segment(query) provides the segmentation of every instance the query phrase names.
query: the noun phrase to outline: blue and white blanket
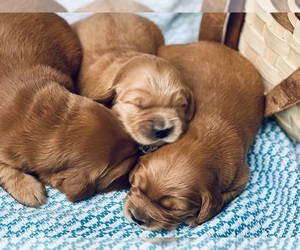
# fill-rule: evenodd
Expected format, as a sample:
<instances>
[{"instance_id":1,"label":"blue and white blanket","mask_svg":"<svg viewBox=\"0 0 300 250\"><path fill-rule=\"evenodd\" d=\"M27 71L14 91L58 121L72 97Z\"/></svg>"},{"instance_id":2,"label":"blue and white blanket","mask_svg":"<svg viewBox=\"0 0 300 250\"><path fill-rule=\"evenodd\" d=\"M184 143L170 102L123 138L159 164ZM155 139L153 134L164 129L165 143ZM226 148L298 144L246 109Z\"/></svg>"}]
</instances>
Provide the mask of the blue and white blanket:
<instances>
[{"instance_id":1,"label":"blue and white blanket","mask_svg":"<svg viewBox=\"0 0 300 250\"><path fill-rule=\"evenodd\" d=\"M251 171L251 176L248 184L242 194L225 207L222 212L208 222L194 228L182 224L177 230L153 232L144 230L126 221L122 212L123 201L127 191L114 192L97 195L85 201L74 203L68 202L63 194L48 186L48 203L37 209L29 208L19 204L0 187L0 238L0 249L200 249L295 249L299 247L300 221L300 144L294 142L289 139L273 119L265 119L248 156L248 161ZM154 13L146 14L161 27L166 37L167 44L176 43L192 42L197 40L201 13L172 13ZM72 23L75 15L83 14L60 14ZM194 7L189 12L200 8L201 0L193 0ZM74 0L65 1L61 0L60 3L67 2L71 5ZM153 0L139 0L140 2L156 2ZM178 3L183 1L173 0ZM154 10L154 5L149 4ZM77 20L82 17L76 16Z\"/></svg>"}]
</instances>

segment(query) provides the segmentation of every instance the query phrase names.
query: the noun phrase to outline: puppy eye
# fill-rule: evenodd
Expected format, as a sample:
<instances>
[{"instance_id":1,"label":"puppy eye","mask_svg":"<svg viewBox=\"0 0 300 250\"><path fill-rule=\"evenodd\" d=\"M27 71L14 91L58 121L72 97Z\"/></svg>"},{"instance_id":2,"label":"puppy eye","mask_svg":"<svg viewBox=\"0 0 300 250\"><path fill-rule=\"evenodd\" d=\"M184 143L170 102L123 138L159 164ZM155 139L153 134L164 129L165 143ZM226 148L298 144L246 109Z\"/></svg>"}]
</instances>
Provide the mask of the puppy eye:
<instances>
[{"instance_id":1,"label":"puppy eye","mask_svg":"<svg viewBox=\"0 0 300 250\"><path fill-rule=\"evenodd\" d=\"M187 107L187 103L184 103L183 105L182 103L180 107L183 109L186 109Z\"/></svg>"},{"instance_id":2,"label":"puppy eye","mask_svg":"<svg viewBox=\"0 0 300 250\"><path fill-rule=\"evenodd\" d=\"M187 103L180 103L176 105L178 109L186 109L187 107Z\"/></svg>"},{"instance_id":3,"label":"puppy eye","mask_svg":"<svg viewBox=\"0 0 300 250\"><path fill-rule=\"evenodd\" d=\"M142 109L146 109L149 108L149 104L145 103L142 103L137 106Z\"/></svg>"},{"instance_id":4,"label":"puppy eye","mask_svg":"<svg viewBox=\"0 0 300 250\"><path fill-rule=\"evenodd\" d=\"M177 202L179 202L176 198L170 197L164 197L160 199L159 202L163 208L164 206L164 208L169 210L176 211L181 210L180 204L179 206Z\"/></svg>"},{"instance_id":5,"label":"puppy eye","mask_svg":"<svg viewBox=\"0 0 300 250\"><path fill-rule=\"evenodd\" d=\"M149 107L149 103L147 102L148 101L140 98L135 98L137 99L129 100L125 101L124 103L136 106L137 107L143 109L145 109Z\"/></svg>"}]
</instances>

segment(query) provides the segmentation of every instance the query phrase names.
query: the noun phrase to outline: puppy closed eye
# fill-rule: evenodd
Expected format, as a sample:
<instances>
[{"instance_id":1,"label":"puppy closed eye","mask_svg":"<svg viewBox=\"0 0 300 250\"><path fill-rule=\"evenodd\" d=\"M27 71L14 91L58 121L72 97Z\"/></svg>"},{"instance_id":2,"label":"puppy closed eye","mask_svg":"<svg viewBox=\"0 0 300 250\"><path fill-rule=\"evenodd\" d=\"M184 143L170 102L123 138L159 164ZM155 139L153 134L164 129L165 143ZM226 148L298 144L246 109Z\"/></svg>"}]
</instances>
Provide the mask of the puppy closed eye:
<instances>
[{"instance_id":1,"label":"puppy closed eye","mask_svg":"<svg viewBox=\"0 0 300 250\"><path fill-rule=\"evenodd\" d=\"M187 208L187 206L181 200L174 197L168 196L163 196L159 201L160 205L166 209L174 211L179 211L186 210Z\"/></svg>"},{"instance_id":2,"label":"puppy closed eye","mask_svg":"<svg viewBox=\"0 0 300 250\"><path fill-rule=\"evenodd\" d=\"M130 104L136 106L140 108L148 108L150 105L149 101L149 97L151 96L146 90L142 89L130 89L132 90L124 91L122 92L119 97L119 100L123 102L123 103Z\"/></svg>"},{"instance_id":3,"label":"puppy closed eye","mask_svg":"<svg viewBox=\"0 0 300 250\"><path fill-rule=\"evenodd\" d=\"M149 105L150 107L149 101L148 101L143 98L135 98L131 100L128 100L124 101L124 103L133 105L141 109L145 109L149 108Z\"/></svg>"},{"instance_id":4,"label":"puppy closed eye","mask_svg":"<svg viewBox=\"0 0 300 250\"><path fill-rule=\"evenodd\" d=\"M173 100L174 105L178 111L185 114L186 121L190 121L194 115L195 109L195 101L194 99L191 91L187 89L183 90L181 90L177 93L174 95Z\"/></svg>"},{"instance_id":5,"label":"puppy closed eye","mask_svg":"<svg viewBox=\"0 0 300 250\"><path fill-rule=\"evenodd\" d=\"M181 103L177 103L176 106L178 109L186 110L188 105L187 106L187 102L179 102Z\"/></svg>"},{"instance_id":6,"label":"puppy closed eye","mask_svg":"<svg viewBox=\"0 0 300 250\"><path fill-rule=\"evenodd\" d=\"M188 101L183 91L180 91L180 94L177 94L176 97L173 102L175 107L179 109L186 109L188 105Z\"/></svg>"}]
</instances>

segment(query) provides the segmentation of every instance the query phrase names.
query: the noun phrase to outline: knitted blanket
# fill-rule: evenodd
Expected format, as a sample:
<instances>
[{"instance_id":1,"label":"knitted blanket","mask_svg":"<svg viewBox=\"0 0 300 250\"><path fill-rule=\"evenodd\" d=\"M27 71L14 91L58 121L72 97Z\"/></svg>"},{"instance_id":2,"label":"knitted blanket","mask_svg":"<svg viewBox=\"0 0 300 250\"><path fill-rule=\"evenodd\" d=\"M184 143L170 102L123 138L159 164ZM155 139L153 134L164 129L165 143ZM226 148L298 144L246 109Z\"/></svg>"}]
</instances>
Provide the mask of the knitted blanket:
<instances>
[{"instance_id":1,"label":"knitted blanket","mask_svg":"<svg viewBox=\"0 0 300 250\"><path fill-rule=\"evenodd\" d=\"M26 207L18 203L0 187L0 237L5 239L0 241L0 249L166 249L214 249L222 247L226 249L295 249L299 246L300 222L300 145L289 139L273 119L265 119L248 156L248 161L251 171L251 176L248 184L243 192L223 209L218 215L205 223L194 228L183 225L172 231L159 231L153 232L142 229L126 220L123 215L122 210L123 203L127 190L96 195L88 200L74 203L68 202L63 194L55 189L47 186L48 198L48 203L37 209ZM201 15L197 13L152 13L146 14L162 27L167 43L193 42L197 40ZM61 14L68 20L70 14ZM139 0L140 3L148 0Z\"/></svg>"},{"instance_id":2,"label":"knitted blanket","mask_svg":"<svg viewBox=\"0 0 300 250\"><path fill-rule=\"evenodd\" d=\"M22 206L1 189L0 194L0 237L11 237L16 240L7 241L7 244L31 244L30 248L39 243L39 239L46 237L54 237L59 239L51 242L52 246L63 247L64 238L90 238L104 241L106 245L111 246L118 244L119 247L137 244L137 246L151 244L147 241L136 241L130 239L141 238L192 238L189 244L212 244L209 237L243 237L239 243L243 243L246 238L259 237L296 237L300 235L300 188L299 168L300 164L300 145L293 142L285 135L275 121L266 118L263 123L249 154L248 161L251 171L251 176L248 184L243 193L226 206L220 214L203 224L194 228L184 225L172 231L165 231L153 232L144 230L126 221L122 212L123 201L127 190L97 195L87 200L75 203L68 202L63 194L55 189L47 187L48 195L48 203L37 209ZM74 244L89 246L92 242L80 240L75 240ZM171 241L164 244L182 244L182 241L175 243ZM28 241L27 238L38 237L33 241ZM223 245L226 241L217 243Z\"/></svg>"}]
</instances>

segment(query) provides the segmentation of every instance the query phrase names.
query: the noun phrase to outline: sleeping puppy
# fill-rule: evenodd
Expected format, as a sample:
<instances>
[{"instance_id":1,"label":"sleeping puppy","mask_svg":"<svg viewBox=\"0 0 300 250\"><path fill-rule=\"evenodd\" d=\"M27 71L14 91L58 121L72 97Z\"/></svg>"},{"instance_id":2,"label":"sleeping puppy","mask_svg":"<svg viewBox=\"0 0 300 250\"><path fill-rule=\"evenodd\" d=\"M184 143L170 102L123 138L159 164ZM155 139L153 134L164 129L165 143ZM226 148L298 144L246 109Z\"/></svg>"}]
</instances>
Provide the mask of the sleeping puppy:
<instances>
[{"instance_id":1,"label":"sleeping puppy","mask_svg":"<svg viewBox=\"0 0 300 250\"><path fill-rule=\"evenodd\" d=\"M0 12L65 12L67 11L63 6L59 4L54 0L0 0Z\"/></svg>"},{"instance_id":2,"label":"sleeping puppy","mask_svg":"<svg viewBox=\"0 0 300 250\"><path fill-rule=\"evenodd\" d=\"M95 1L75 11L78 12L103 12L101 13L108 12L116 12L120 13L125 12L153 12L153 10L152 10L146 6L134 1L130 0L95 0Z\"/></svg>"},{"instance_id":3,"label":"sleeping puppy","mask_svg":"<svg viewBox=\"0 0 300 250\"><path fill-rule=\"evenodd\" d=\"M126 130L138 144L156 146L176 141L183 132L194 111L193 100L190 90L184 85L178 70L164 59L155 56L158 46L163 45L164 41L162 34L156 25L147 19L137 15L128 13L116 14L96 14L74 24L74 28L78 35L83 48L83 61L78 80L78 90L79 94L105 104L111 102L112 111L118 116Z\"/></svg>"},{"instance_id":4,"label":"sleeping puppy","mask_svg":"<svg viewBox=\"0 0 300 250\"><path fill-rule=\"evenodd\" d=\"M247 182L249 175L249 169L247 163L247 154L260 127L263 118L264 102L263 87L259 75L254 66L237 52L217 43L207 42L199 42L194 44L165 46L159 50L158 55L169 60L173 64L182 72L185 81L193 91L197 107L195 115L189 126L188 132L178 141L160 148L156 151L141 158L139 163L130 175L130 182L132 186L125 200L124 209L124 214L127 219L149 230L174 229L179 224L185 222L191 226L195 226L208 220L220 212L223 206L240 194Z\"/></svg>"},{"instance_id":5,"label":"sleeping puppy","mask_svg":"<svg viewBox=\"0 0 300 250\"><path fill-rule=\"evenodd\" d=\"M79 42L69 25L61 18L54 14L28 13L30 14L0 14L0 86L1 90L0 109L0 186L19 202L28 206L37 207L46 202L46 193L44 184L49 184L65 193L70 201L85 199L97 192L103 192L128 186L128 173L135 164L137 159L137 148L135 143L123 128L119 120L109 109L87 98L76 95L70 92L73 88L73 81L78 73L82 56Z\"/></svg>"}]
</instances>

